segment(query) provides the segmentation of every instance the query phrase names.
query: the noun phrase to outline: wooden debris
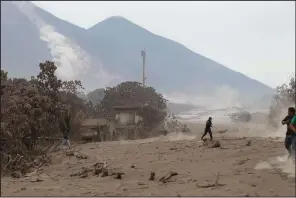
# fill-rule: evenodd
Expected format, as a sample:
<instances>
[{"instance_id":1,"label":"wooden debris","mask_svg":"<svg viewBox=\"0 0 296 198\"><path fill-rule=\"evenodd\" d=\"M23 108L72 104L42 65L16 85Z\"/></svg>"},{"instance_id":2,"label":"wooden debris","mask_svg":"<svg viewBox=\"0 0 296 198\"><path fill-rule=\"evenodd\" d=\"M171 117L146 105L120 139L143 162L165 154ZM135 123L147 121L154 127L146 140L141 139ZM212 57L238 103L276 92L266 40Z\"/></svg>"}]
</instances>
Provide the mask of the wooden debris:
<instances>
[{"instance_id":1,"label":"wooden debris","mask_svg":"<svg viewBox=\"0 0 296 198\"><path fill-rule=\"evenodd\" d=\"M122 175L124 175L124 173L116 173L116 175L115 179L122 179Z\"/></svg>"},{"instance_id":2,"label":"wooden debris","mask_svg":"<svg viewBox=\"0 0 296 198\"><path fill-rule=\"evenodd\" d=\"M164 176L159 179L159 181L163 183L167 183L172 177L177 175L179 174L175 172L171 172L166 176Z\"/></svg>"},{"instance_id":3,"label":"wooden debris","mask_svg":"<svg viewBox=\"0 0 296 198\"><path fill-rule=\"evenodd\" d=\"M107 169L103 169L101 175L101 177L105 177L109 176L109 173Z\"/></svg>"},{"instance_id":4,"label":"wooden debris","mask_svg":"<svg viewBox=\"0 0 296 198\"><path fill-rule=\"evenodd\" d=\"M150 175L150 176L149 180L154 181L155 179L155 172L151 172Z\"/></svg>"},{"instance_id":5,"label":"wooden debris","mask_svg":"<svg viewBox=\"0 0 296 198\"><path fill-rule=\"evenodd\" d=\"M218 173L215 181L211 184L201 185L197 184L196 183L197 187L202 188L206 188L217 187L226 185L224 184L220 184L219 181L220 173Z\"/></svg>"},{"instance_id":6,"label":"wooden debris","mask_svg":"<svg viewBox=\"0 0 296 198\"><path fill-rule=\"evenodd\" d=\"M105 166L103 165L105 164L100 162L93 165L94 172L94 175L98 175L102 173L104 169Z\"/></svg>"},{"instance_id":7,"label":"wooden debris","mask_svg":"<svg viewBox=\"0 0 296 198\"><path fill-rule=\"evenodd\" d=\"M11 176L14 178L21 178L22 175L20 171L15 171L11 173Z\"/></svg>"},{"instance_id":8,"label":"wooden debris","mask_svg":"<svg viewBox=\"0 0 296 198\"><path fill-rule=\"evenodd\" d=\"M37 177L32 177L30 180L30 182L38 182L45 181Z\"/></svg>"},{"instance_id":9,"label":"wooden debris","mask_svg":"<svg viewBox=\"0 0 296 198\"><path fill-rule=\"evenodd\" d=\"M87 159L88 158L87 155L85 155L81 153L77 152L79 151L71 150L67 150L66 152L65 150L65 155L68 156L74 156L78 159L80 160L83 159Z\"/></svg>"},{"instance_id":10,"label":"wooden debris","mask_svg":"<svg viewBox=\"0 0 296 198\"><path fill-rule=\"evenodd\" d=\"M227 129L223 130L216 131L221 134L228 132L227 131Z\"/></svg>"},{"instance_id":11,"label":"wooden debris","mask_svg":"<svg viewBox=\"0 0 296 198\"><path fill-rule=\"evenodd\" d=\"M78 177L84 178L88 176L88 172L91 172L92 170L92 169L84 167L81 168L83 169L75 173L70 174L71 177L80 176Z\"/></svg>"},{"instance_id":12,"label":"wooden debris","mask_svg":"<svg viewBox=\"0 0 296 198\"><path fill-rule=\"evenodd\" d=\"M249 140L246 145L247 146L251 146L252 140Z\"/></svg>"},{"instance_id":13,"label":"wooden debris","mask_svg":"<svg viewBox=\"0 0 296 198\"><path fill-rule=\"evenodd\" d=\"M242 165L246 163L249 159L248 157L247 159L241 160L236 164L238 165Z\"/></svg>"}]
</instances>

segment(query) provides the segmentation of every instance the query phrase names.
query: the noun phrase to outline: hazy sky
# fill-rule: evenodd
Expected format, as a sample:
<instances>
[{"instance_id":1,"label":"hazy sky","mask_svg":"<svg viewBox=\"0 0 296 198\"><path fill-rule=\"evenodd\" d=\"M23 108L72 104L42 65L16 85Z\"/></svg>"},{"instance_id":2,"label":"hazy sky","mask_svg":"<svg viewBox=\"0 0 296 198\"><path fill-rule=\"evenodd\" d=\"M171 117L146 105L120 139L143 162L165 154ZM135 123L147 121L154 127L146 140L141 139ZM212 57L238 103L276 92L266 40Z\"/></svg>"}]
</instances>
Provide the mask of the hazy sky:
<instances>
[{"instance_id":1,"label":"hazy sky","mask_svg":"<svg viewBox=\"0 0 296 198\"><path fill-rule=\"evenodd\" d=\"M33 3L62 19L82 27L88 28L101 21L111 16L122 16L143 27L154 33L176 41L182 44L196 52L212 59L234 70L241 72L266 84L274 87L287 81L288 77L293 75L295 71L295 2L274 1L268 2L263 1L237 2L232 1L226 2L187 2L181 1L177 2L145 1L124 2L84 1L61 1L41 2L35 1Z\"/></svg>"}]
</instances>

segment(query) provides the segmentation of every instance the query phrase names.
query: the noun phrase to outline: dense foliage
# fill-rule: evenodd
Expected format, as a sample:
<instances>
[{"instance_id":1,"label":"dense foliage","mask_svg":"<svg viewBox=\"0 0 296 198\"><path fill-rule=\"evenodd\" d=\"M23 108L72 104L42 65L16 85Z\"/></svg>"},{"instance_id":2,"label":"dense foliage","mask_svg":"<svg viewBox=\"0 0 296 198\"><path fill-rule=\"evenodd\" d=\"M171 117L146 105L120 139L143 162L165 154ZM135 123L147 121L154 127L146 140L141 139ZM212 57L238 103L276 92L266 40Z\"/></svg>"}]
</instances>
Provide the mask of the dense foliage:
<instances>
[{"instance_id":1,"label":"dense foliage","mask_svg":"<svg viewBox=\"0 0 296 198\"><path fill-rule=\"evenodd\" d=\"M108 117L114 118L115 114L113 108L116 106L136 106L141 107L138 113L144 118L142 123L143 127L153 128L159 123L164 121L166 114L166 100L151 87L147 87L143 88L141 84L137 82L124 82L114 87L105 89L99 89L89 94L95 103L100 102L96 107L90 100L85 100L77 96L84 95L80 92L83 88L80 81L62 81L56 77L55 72L57 68L53 62L47 61L44 63L40 63L40 73L29 80L21 78L9 78L7 72L1 70L1 166L5 165L6 170L15 170L15 164L11 163L7 168L8 161L21 155L21 160L30 163L37 156L45 152L47 146L53 142L43 140L54 139L60 140L63 133L67 131L70 137L80 133L80 124L82 119L94 117Z\"/></svg>"},{"instance_id":2,"label":"dense foliage","mask_svg":"<svg viewBox=\"0 0 296 198\"><path fill-rule=\"evenodd\" d=\"M40 73L35 77L30 80L19 78L8 78L7 73L1 70L1 164L5 164L8 159L6 156L12 157L18 155L23 156L23 160L29 160L35 155L40 154L40 141L48 137L60 137L67 124L73 126L78 125L81 119L88 115L88 107L83 100L76 96L82 86L80 81L63 81L58 79L55 75L56 67L53 62L46 61L45 63L40 63ZM75 133L75 127L71 127L70 134ZM45 146L44 142L41 143ZM68 121L70 123L64 123Z\"/></svg>"},{"instance_id":3,"label":"dense foliage","mask_svg":"<svg viewBox=\"0 0 296 198\"><path fill-rule=\"evenodd\" d=\"M153 127L163 121L166 115L166 104L167 100L160 94L156 92L154 88L150 87L143 87L141 83L137 82L128 81L120 84L114 87L108 87L105 91L105 95L99 106L97 106L99 110L104 116L114 118L115 114L113 107L118 106L125 106L140 107L139 113L143 118L143 122L145 126Z\"/></svg>"},{"instance_id":4,"label":"dense foliage","mask_svg":"<svg viewBox=\"0 0 296 198\"><path fill-rule=\"evenodd\" d=\"M295 78L293 77L289 80L291 81L287 84L284 84L276 88L276 92L274 96L271 104L269 118L270 124L274 125L272 126L277 126L279 122L278 123L279 115L280 115L282 110L284 110L286 113L287 109L286 108L290 106L295 106L295 96L296 98L295 89L296 89Z\"/></svg>"},{"instance_id":5,"label":"dense foliage","mask_svg":"<svg viewBox=\"0 0 296 198\"><path fill-rule=\"evenodd\" d=\"M95 89L95 90L90 92L87 94L87 98L93 105L97 105L100 104L100 103L103 99L105 95L105 89L101 88L99 89Z\"/></svg>"}]
</instances>

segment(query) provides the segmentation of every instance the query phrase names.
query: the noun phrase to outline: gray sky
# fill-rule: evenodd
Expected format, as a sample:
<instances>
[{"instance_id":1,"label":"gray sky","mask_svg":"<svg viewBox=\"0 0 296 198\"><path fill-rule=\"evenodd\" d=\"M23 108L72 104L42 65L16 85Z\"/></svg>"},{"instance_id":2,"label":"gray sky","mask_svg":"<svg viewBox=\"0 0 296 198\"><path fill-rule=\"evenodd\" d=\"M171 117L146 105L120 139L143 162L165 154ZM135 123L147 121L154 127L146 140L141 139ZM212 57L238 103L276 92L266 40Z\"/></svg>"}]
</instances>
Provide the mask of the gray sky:
<instances>
[{"instance_id":1,"label":"gray sky","mask_svg":"<svg viewBox=\"0 0 296 198\"><path fill-rule=\"evenodd\" d=\"M111 16L122 16L143 27L154 33L176 41L184 45L192 50L216 61L232 69L243 73L268 85L274 87L287 81L289 77L293 75L295 71L295 2L273 1L268 2L264 1L234 2L235 1L223 2L201 2L196 1L186 2L182 1L176 2L147 1L121 2L109 1L111 2L97 1L53 1L49 2L45 1L40 2L36 1L33 3L62 19L68 21L81 27L88 28L101 21Z\"/></svg>"}]
</instances>

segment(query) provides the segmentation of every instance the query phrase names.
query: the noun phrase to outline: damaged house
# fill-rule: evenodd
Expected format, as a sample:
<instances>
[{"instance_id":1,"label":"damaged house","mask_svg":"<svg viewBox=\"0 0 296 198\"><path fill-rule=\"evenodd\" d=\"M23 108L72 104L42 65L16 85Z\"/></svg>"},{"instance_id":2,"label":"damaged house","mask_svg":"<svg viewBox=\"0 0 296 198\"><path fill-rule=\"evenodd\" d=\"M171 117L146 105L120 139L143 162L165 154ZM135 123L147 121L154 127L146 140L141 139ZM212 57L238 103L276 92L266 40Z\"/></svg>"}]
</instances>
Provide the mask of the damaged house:
<instances>
[{"instance_id":1,"label":"damaged house","mask_svg":"<svg viewBox=\"0 0 296 198\"><path fill-rule=\"evenodd\" d=\"M110 141L115 140L128 139L132 140L134 139L145 138L151 136L159 135L160 133L164 133L165 129L159 128L154 127L159 124L156 120L161 120L158 116L166 116L161 114L160 115L160 111L156 109L149 106L137 106L128 105L124 106L113 106L113 113L107 118L103 118L87 119L82 122L81 127L82 135L85 139L89 139L95 141ZM145 115L145 119L141 116L141 115ZM152 127L154 129L151 131Z\"/></svg>"},{"instance_id":2,"label":"damaged house","mask_svg":"<svg viewBox=\"0 0 296 198\"><path fill-rule=\"evenodd\" d=\"M116 122L113 120L102 118L96 118L92 119L86 119L82 121L81 126L81 135L85 140L102 141L109 141L113 140L113 136L114 136Z\"/></svg>"},{"instance_id":3,"label":"damaged house","mask_svg":"<svg viewBox=\"0 0 296 198\"><path fill-rule=\"evenodd\" d=\"M116 126L115 133L116 138L125 139L137 139L138 137L138 124L142 122L143 118L138 114L140 107L134 106L116 106L112 109L114 109L115 113Z\"/></svg>"}]
</instances>

